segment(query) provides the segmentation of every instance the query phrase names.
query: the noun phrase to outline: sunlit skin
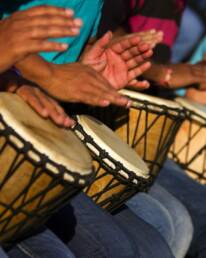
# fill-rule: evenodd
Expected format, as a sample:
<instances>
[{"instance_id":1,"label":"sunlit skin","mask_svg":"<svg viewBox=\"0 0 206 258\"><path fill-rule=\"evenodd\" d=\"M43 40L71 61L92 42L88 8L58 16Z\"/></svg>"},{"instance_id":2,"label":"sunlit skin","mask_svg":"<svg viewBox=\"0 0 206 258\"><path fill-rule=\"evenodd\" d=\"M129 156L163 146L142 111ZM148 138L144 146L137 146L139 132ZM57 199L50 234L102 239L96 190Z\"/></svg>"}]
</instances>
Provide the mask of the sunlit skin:
<instances>
[{"instance_id":1,"label":"sunlit skin","mask_svg":"<svg viewBox=\"0 0 206 258\"><path fill-rule=\"evenodd\" d=\"M119 37L113 39L112 36L113 36L111 32L106 33L103 37L99 40L83 55L82 60L83 63L91 66L97 71L101 73L110 83L115 89L120 89L126 86L130 86L135 87L139 89L144 89L149 87L149 83L146 81L138 81L136 78L141 75L150 68L151 64L145 60L151 57L153 53L152 48L162 40L162 33L158 34L160 32L154 33L150 31L145 33L137 33Z\"/></svg>"},{"instance_id":2,"label":"sunlit skin","mask_svg":"<svg viewBox=\"0 0 206 258\"><path fill-rule=\"evenodd\" d=\"M81 19L75 19L73 16L73 11L69 9L58 8L49 6L40 6L29 9L25 11L20 11L13 14L9 17L0 21L0 72L4 72L17 62L25 58L27 55L40 52L41 51L65 51L68 47L68 45L55 42L48 41L48 39L53 38L66 37L71 36L77 36L82 25Z\"/></svg>"}]
</instances>

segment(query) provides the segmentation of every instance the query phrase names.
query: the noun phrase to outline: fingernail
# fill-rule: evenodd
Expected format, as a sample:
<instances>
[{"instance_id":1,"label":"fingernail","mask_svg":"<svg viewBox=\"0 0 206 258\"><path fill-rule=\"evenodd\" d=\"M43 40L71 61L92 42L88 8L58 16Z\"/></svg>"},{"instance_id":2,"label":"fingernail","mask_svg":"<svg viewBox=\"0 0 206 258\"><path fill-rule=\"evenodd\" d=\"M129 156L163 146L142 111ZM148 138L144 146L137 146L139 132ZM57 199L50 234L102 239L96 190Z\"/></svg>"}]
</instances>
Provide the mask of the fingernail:
<instances>
[{"instance_id":1,"label":"fingernail","mask_svg":"<svg viewBox=\"0 0 206 258\"><path fill-rule=\"evenodd\" d=\"M131 107L132 103L131 99L130 101L129 99L126 106L126 109L129 109Z\"/></svg>"},{"instance_id":2,"label":"fingernail","mask_svg":"<svg viewBox=\"0 0 206 258\"><path fill-rule=\"evenodd\" d=\"M42 112L42 116L46 118L47 116L48 118L48 114L49 115L47 110L45 109L43 109Z\"/></svg>"},{"instance_id":3,"label":"fingernail","mask_svg":"<svg viewBox=\"0 0 206 258\"><path fill-rule=\"evenodd\" d=\"M71 127L75 125L77 123L73 120L69 120L67 124L68 127Z\"/></svg>"},{"instance_id":4,"label":"fingernail","mask_svg":"<svg viewBox=\"0 0 206 258\"><path fill-rule=\"evenodd\" d=\"M71 31L76 34L79 34L80 33L80 29L78 28L71 28Z\"/></svg>"},{"instance_id":5,"label":"fingernail","mask_svg":"<svg viewBox=\"0 0 206 258\"><path fill-rule=\"evenodd\" d=\"M83 21L81 19L77 18L75 19L74 20L74 24L77 26L82 26L83 25Z\"/></svg>"},{"instance_id":6,"label":"fingernail","mask_svg":"<svg viewBox=\"0 0 206 258\"><path fill-rule=\"evenodd\" d=\"M71 9L65 9L65 13L69 16L73 16L74 15L74 11Z\"/></svg>"},{"instance_id":7,"label":"fingernail","mask_svg":"<svg viewBox=\"0 0 206 258\"><path fill-rule=\"evenodd\" d=\"M67 49L69 45L65 43L63 43L62 42L61 47L66 50Z\"/></svg>"},{"instance_id":8,"label":"fingernail","mask_svg":"<svg viewBox=\"0 0 206 258\"><path fill-rule=\"evenodd\" d=\"M103 100L102 103L103 106L109 106L110 104L111 103L107 100Z\"/></svg>"}]
</instances>

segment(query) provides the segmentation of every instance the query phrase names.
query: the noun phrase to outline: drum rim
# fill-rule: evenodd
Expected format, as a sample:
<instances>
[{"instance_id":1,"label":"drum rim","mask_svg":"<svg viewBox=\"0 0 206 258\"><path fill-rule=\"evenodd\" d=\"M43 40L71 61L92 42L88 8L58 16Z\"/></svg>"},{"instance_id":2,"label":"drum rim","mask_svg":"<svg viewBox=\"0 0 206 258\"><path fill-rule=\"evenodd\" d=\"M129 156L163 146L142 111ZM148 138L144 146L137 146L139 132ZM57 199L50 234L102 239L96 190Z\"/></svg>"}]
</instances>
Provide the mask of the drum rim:
<instances>
[{"instance_id":1,"label":"drum rim","mask_svg":"<svg viewBox=\"0 0 206 258\"><path fill-rule=\"evenodd\" d=\"M206 126L206 113L203 112L205 111L200 110L195 106L192 105L193 102L189 99L180 97L178 97L174 100L178 102L177 103L181 104L186 111L187 115L190 120L190 118L192 119L198 123L199 123Z\"/></svg>"},{"instance_id":2,"label":"drum rim","mask_svg":"<svg viewBox=\"0 0 206 258\"><path fill-rule=\"evenodd\" d=\"M52 160L49 156L37 150L32 143L29 142L24 139L11 127L5 122L2 115L0 113L0 125L2 124L4 125L4 129L0 128L0 135L2 134L6 135L6 131L9 136L13 136L19 140L23 143L23 147L21 148L14 142L10 139L6 141L11 144L12 144L13 148L14 146L24 154L33 165L40 165L40 164L45 167L45 171L53 175L53 176L62 177L63 182L76 185L77 186L84 186L88 184L92 179L93 181L93 171L91 168L90 174L86 175L80 175L77 171L68 169L67 167L61 164L58 164ZM30 151L32 152L39 157L41 157L39 161L35 160L29 153ZM58 172L58 173L54 172L57 168ZM28 147L29 145L29 149L28 151ZM73 178L71 181L71 177Z\"/></svg>"},{"instance_id":3,"label":"drum rim","mask_svg":"<svg viewBox=\"0 0 206 258\"><path fill-rule=\"evenodd\" d=\"M163 110L164 110L165 106L168 110L168 113L174 113L174 111L179 112L183 111L183 107L178 103L177 102L166 99L161 98L134 91L128 89L124 89L119 91L122 95L128 96L130 98L135 101L140 100L140 101L148 103L150 106L154 105L154 107L158 107ZM132 108L134 104L134 108L135 107L134 103L133 105L132 103ZM155 111L151 109L151 112L152 111L154 112ZM150 108L148 108L149 109L150 111Z\"/></svg>"},{"instance_id":4,"label":"drum rim","mask_svg":"<svg viewBox=\"0 0 206 258\"><path fill-rule=\"evenodd\" d=\"M78 167L76 170L74 166L68 166L68 162L61 162L65 160L58 161L60 160L55 159L55 154L47 147L48 152L45 154L41 151L37 151L37 146L42 146L41 150L45 150L45 148L44 144L40 143L38 143L36 147L35 143L37 143L37 139L35 139L31 141L32 137L23 126L18 131L14 130L14 127L18 125L20 122L12 115L10 111L6 109L5 105L3 105L5 103L3 99L2 102L2 106L0 108L0 124L1 124L3 128L0 128L1 133L7 129L9 129L12 134L15 138L19 139L21 143L25 146L26 144L32 146L34 154L36 153L37 154L42 157L46 157L47 159L47 164L49 164L57 169L60 175L64 171L63 177L66 183L67 182L73 183L73 179L71 181L71 175L74 179L75 174L79 176L81 182L83 179L82 185L86 184L87 178L92 176L92 159L91 162L91 168L85 171L78 171ZM0 95L4 94L10 97L12 95L13 97L13 94L7 93L1 93ZM58 175L59 174L55 172L49 169L54 175ZM19 149L20 151L21 147L14 143ZM14 97L21 99L22 102L22 99L18 96L17 95ZM36 162L36 160L30 157L30 159ZM21 135L25 135L24 139ZM88 152L86 148L85 150L87 154ZM61 171L57 168L62 168ZM87 156L91 159L90 155ZM75 133L74 136L76 137Z\"/></svg>"},{"instance_id":5,"label":"drum rim","mask_svg":"<svg viewBox=\"0 0 206 258\"><path fill-rule=\"evenodd\" d=\"M122 164L123 168L127 171L129 171L133 173L136 177L146 179L144 180L149 180L150 176L149 170L145 162L140 158L138 154L134 151L135 155L140 159L143 165L141 166L145 166L145 170L142 174L142 170L134 165L129 163L127 160L125 160L119 155L115 152L102 141L100 137L93 132L86 130L86 128L83 128L80 119L81 116L86 117L90 117L92 116L84 115L77 115L76 118L78 123L82 128L85 134L92 138L92 140L99 146L101 143L101 147L99 147L102 151L108 153L109 156L113 158L111 159L118 160L118 162ZM123 176L125 179L129 179L127 177ZM97 143L96 139L98 139L99 143ZM123 142L121 142L124 144L127 144ZM130 150L133 151L133 149Z\"/></svg>"}]
</instances>

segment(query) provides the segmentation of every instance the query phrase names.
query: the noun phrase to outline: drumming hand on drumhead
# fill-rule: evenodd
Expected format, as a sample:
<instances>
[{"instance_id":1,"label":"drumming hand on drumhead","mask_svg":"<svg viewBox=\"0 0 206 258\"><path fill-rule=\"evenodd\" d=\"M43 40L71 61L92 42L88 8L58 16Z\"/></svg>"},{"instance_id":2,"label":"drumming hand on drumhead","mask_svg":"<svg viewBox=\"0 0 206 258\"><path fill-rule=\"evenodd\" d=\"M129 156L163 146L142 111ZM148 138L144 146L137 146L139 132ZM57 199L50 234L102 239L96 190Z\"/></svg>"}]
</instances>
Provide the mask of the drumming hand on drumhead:
<instances>
[{"instance_id":1,"label":"drumming hand on drumhead","mask_svg":"<svg viewBox=\"0 0 206 258\"><path fill-rule=\"evenodd\" d=\"M38 88L27 85L22 85L14 92L18 95L34 109L38 114L44 118L49 118L55 123L59 126L66 127L70 127L74 125L75 121L68 117L61 106L53 99L47 95L42 91ZM8 87L8 91L12 91L13 87L10 87L10 90Z\"/></svg>"},{"instance_id":2,"label":"drumming hand on drumhead","mask_svg":"<svg viewBox=\"0 0 206 258\"><path fill-rule=\"evenodd\" d=\"M79 63L73 63L69 64L60 65L50 64L52 77L43 82L38 83L43 87L53 96L62 101L71 102L80 102L91 105L104 107L108 106L112 104L120 106L130 106L131 102L128 98L120 95L109 83L102 75L97 72L92 68L86 65Z\"/></svg>"},{"instance_id":3,"label":"drumming hand on drumhead","mask_svg":"<svg viewBox=\"0 0 206 258\"><path fill-rule=\"evenodd\" d=\"M0 21L0 72L5 71L17 62L21 60L31 53L37 53L43 51L49 52L52 51L65 51L69 45L60 43L48 41L48 39L53 38L65 37L72 36L77 36L81 27L82 23L80 19L74 19L73 15L73 11L69 9L60 8L49 6L40 6L29 9L25 11L20 11L13 14L9 17Z\"/></svg>"},{"instance_id":4,"label":"drumming hand on drumhead","mask_svg":"<svg viewBox=\"0 0 206 258\"><path fill-rule=\"evenodd\" d=\"M102 74L110 83L115 89L120 89L126 86L136 87L140 89L145 89L149 87L149 83L146 81L138 81L136 78L141 75L150 68L150 62L144 62L144 60L150 57L153 53L151 47L147 44L141 43L139 37L122 37L112 42L112 32L108 32L99 40L86 52L82 58L82 63L89 65Z\"/></svg>"}]
</instances>

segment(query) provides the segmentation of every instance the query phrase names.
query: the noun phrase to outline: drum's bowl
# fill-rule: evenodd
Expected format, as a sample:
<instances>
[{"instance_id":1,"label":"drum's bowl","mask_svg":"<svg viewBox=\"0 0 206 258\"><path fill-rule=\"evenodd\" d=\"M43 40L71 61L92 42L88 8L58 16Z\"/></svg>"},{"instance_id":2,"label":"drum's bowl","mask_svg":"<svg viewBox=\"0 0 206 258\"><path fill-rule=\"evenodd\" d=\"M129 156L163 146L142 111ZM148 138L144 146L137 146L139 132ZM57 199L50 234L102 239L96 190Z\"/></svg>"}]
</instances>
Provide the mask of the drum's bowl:
<instances>
[{"instance_id":1,"label":"drum's bowl","mask_svg":"<svg viewBox=\"0 0 206 258\"><path fill-rule=\"evenodd\" d=\"M76 193L80 190L78 187L69 183L64 181L60 175L56 175L48 168L46 168L44 162L37 164L31 159L32 155L37 155L30 150L20 150L13 144L9 141L9 137L0 136L0 187L0 244L6 247L10 246L24 237L30 234L46 221L46 219L55 211L64 204Z\"/></svg>"},{"instance_id":2,"label":"drum's bowl","mask_svg":"<svg viewBox=\"0 0 206 258\"><path fill-rule=\"evenodd\" d=\"M206 143L206 126L196 122L191 119L185 120L177 134L174 143L171 147L169 157L179 164L182 168L186 170L189 175L194 179L203 184L206 184L206 165L205 161Z\"/></svg>"},{"instance_id":3,"label":"drum's bowl","mask_svg":"<svg viewBox=\"0 0 206 258\"><path fill-rule=\"evenodd\" d=\"M171 144L180 125L180 120L173 116L169 116L166 114L159 114L155 112L149 112L143 109L131 108L127 114L127 119L123 119L126 123L117 126L116 133L133 148L134 148L139 156L146 162L150 169L151 175L155 178L158 174L166 158Z\"/></svg>"},{"instance_id":4,"label":"drum's bowl","mask_svg":"<svg viewBox=\"0 0 206 258\"><path fill-rule=\"evenodd\" d=\"M130 182L129 175L127 179L121 176L121 171L116 171L114 167L109 167L106 163L101 160L94 160L93 163L95 169L96 177L92 184L84 189L87 195L92 198L94 202L110 212L113 212L135 194L139 192L147 191L151 183L150 178L146 180L142 178L138 178L134 179L134 182ZM127 173L122 171L125 175Z\"/></svg>"}]
</instances>

